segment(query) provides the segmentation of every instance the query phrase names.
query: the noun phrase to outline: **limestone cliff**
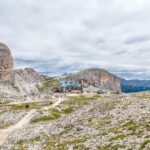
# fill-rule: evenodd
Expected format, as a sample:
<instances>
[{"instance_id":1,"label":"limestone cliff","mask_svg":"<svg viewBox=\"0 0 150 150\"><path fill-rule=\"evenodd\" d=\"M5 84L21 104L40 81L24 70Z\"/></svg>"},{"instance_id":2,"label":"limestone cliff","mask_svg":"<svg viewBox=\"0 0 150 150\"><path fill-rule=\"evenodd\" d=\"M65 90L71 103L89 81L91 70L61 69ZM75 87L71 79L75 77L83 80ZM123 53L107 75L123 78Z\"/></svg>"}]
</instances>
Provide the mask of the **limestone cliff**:
<instances>
[{"instance_id":1,"label":"limestone cliff","mask_svg":"<svg viewBox=\"0 0 150 150\"><path fill-rule=\"evenodd\" d=\"M26 97L38 96L40 93L38 89L38 84L42 83L45 79L46 77L42 75L41 75L34 70L30 68L15 70L13 68L13 60L10 49L4 44L2 43L0 43L0 94L16 96L28 96Z\"/></svg>"},{"instance_id":2,"label":"limestone cliff","mask_svg":"<svg viewBox=\"0 0 150 150\"><path fill-rule=\"evenodd\" d=\"M14 75L13 72L13 59L11 53L9 49L5 44L1 43L0 44L0 81L3 80L13 80Z\"/></svg>"},{"instance_id":3,"label":"limestone cliff","mask_svg":"<svg viewBox=\"0 0 150 150\"><path fill-rule=\"evenodd\" d=\"M67 77L68 79L72 80L76 80L80 82L82 84L83 88L91 87L92 86L102 90L108 90L117 91L121 91L120 85L120 81L118 77L114 75L103 69L91 68L93 69L90 69L84 70L72 75Z\"/></svg>"}]
</instances>

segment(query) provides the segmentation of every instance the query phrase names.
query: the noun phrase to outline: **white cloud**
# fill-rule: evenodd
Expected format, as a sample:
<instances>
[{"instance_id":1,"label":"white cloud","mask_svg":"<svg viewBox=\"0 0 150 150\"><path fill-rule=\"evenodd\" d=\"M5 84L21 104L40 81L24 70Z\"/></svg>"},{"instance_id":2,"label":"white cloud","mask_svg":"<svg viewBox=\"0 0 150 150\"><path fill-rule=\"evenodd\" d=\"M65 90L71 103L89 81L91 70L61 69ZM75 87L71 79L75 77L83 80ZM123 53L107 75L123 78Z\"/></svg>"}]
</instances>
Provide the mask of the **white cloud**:
<instances>
[{"instance_id":1,"label":"white cloud","mask_svg":"<svg viewBox=\"0 0 150 150\"><path fill-rule=\"evenodd\" d=\"M123 77L150 79L150 66L149 68L150 60L149 58L150 54L150 28L149 30L150 22L149 18L150 16L150 0L138 0L134 1L128 0L70 0L37 0L6 0L4 1L0 0L0 41L6 43L12 51L15 61L16 68L24 66L33 67L42 72L58 73L68 72L90 67L98 67L107 69Z\"/></svg>"}]
</instances>

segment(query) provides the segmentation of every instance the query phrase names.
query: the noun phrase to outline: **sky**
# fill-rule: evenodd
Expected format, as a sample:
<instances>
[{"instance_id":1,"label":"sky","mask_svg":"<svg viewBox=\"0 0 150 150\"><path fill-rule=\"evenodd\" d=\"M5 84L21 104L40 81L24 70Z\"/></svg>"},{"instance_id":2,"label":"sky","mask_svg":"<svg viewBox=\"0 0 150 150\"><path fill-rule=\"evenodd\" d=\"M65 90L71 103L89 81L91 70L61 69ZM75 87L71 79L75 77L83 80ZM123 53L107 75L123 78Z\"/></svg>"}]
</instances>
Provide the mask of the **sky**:
<instances>
[{"instance_id":1,"label":"sky","mask_svg":"<svg viewBox=\"0 0 150 150\"><path fill-rule=\"evenodd\" d=\"M93 68L103 68L115 74L120 77L128 79L150 79L150 4L150 0L0 0L0 41L6 44L10 49L14 58L15 68L20 68L31 67L42 73L52 75L59 75L66 73L76 72L82 69Z\"/></svg>"}]
</instances>

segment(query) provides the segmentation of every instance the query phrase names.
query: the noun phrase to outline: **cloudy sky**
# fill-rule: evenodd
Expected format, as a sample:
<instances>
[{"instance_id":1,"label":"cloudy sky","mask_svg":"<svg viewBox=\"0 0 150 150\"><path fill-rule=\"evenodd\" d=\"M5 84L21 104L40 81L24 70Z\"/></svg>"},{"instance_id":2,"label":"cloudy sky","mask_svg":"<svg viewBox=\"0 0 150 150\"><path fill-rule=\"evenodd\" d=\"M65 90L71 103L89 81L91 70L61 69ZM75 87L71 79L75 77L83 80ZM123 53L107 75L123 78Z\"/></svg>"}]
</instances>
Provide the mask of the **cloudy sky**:
<instances>
[{"instance_id":1,"label":"cloudy sky","mask_svg":"<svg viewBox=\"0 0 150 150\"><path fill-rule=\"evenodd\" d=\"M83 69L93 67L104 68L116 74L121 77L128 78L150 79L150 4L150 0L0 0L0 41L8 45L12 52L15 62L15 68L33 67L40 72L47 73L51 75L62 74L66 72L74 72Z\"/></svg>"}]
</instances>

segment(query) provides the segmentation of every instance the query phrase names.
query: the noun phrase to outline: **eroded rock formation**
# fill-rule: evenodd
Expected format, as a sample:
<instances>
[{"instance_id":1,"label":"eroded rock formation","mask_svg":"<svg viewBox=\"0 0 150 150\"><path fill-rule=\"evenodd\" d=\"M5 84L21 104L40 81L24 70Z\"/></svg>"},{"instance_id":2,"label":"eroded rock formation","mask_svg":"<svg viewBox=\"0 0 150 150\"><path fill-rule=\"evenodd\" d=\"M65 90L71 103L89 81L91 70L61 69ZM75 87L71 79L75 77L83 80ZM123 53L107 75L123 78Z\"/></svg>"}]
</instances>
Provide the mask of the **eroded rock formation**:
<instances>
[{"instance_id":1,"label":"eroded rock formation","mask_svg":"<svg viewBox=\"0 0 150 150\"><path fill-rule=\"evenodd\" d=\"M5 44L1 43L0 44L0 82L2 79L2 81L6 80L10 81L8 80L12 80L13 76L13 61L11 53L9 49Z\"/></svg>"},{"instance_id":2,"label":"eroded rock formation","mask_svg":"<svg viewBox=\"0 0 150 150\"><path fill-rule=\"evenodd\" d=\"M37 86L40 83L44 80L45 80L45 77L36 72L34 69L28 68L16 70L13 70L13 59L11 53L11 52L7 46L5 44L1 43L0 44L0 94L2 93L6 95L9 94L13 95L30 96L37 96L39 93Z\"/></svg>"},{"instance_id":3,"label":"eroded rock formation","mask_svg":"<svg viewBox=\"0 0 150 150\"><path fill-rule=\"evenodd\" d=\"M68 77L68 78L72 80L76 80L80 82L81 83L83 88L87 88L92 86L102 90L108 90L117 91L121 91L120 84L120 79L116 76L103 69L91 68L93 69L89 69L82 71L81 71L75 74Z\"/></svg>"}]
</instances>

